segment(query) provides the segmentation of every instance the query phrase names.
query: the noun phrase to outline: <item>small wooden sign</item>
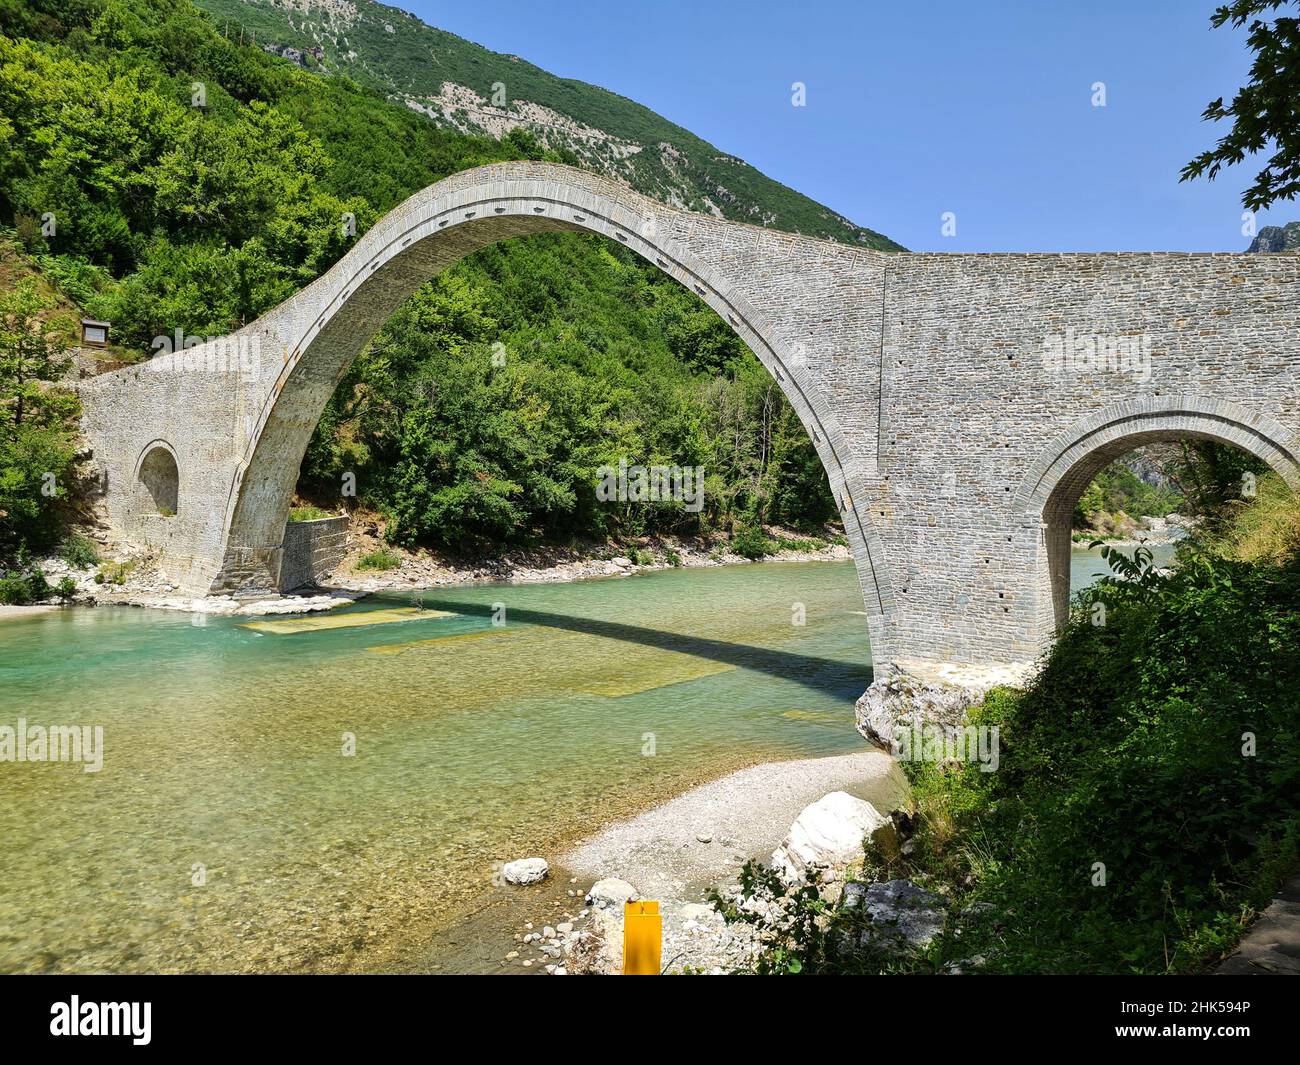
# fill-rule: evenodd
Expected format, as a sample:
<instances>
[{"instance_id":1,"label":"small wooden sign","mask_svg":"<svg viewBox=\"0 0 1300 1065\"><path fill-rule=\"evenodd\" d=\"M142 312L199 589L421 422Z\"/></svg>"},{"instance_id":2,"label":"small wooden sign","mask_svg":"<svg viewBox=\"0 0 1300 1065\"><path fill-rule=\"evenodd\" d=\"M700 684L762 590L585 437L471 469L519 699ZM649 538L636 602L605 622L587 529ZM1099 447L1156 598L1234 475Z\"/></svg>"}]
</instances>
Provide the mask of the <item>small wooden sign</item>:
<instances>
[{"instance_id":1,"label":"small wooden sign","mask_svg":"<svg viewBox=\"0 0 1300 1065\"><path fill-rule=\"evenodd\" d=\"M107 347L110 323L86 319L80 319L82 345L102 348Z\"/></svg>"}]
</instances>

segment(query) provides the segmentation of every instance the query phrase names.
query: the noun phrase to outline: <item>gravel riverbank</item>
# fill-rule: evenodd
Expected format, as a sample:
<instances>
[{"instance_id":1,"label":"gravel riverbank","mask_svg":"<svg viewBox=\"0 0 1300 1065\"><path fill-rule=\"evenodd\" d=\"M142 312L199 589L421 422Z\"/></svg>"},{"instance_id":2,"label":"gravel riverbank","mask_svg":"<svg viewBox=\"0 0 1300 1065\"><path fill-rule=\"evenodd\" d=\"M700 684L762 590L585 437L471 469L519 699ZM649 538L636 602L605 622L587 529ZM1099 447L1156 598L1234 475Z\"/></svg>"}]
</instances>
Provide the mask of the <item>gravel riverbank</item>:
<instances>
[{"instance_id":1,"label":"gravel riverbank","mask_svg":"<svg viewBox=\"0 0 1300 1065\"><path fill-rule=\"evenodd\" d=\"M523 897L510 902L516 926L512 944L504 944L503 971L557 974L616 971L621 950L623 900L628 897L658 901L662 920L662 961L666 971L724 973L745 965L757 946L754 929L747 924L728 925L708 900L710 888L733 888L747 859L769 860L803 810L832 791L847 792L886 812L905 804L907 784L895 761L882 751L871 749L848 755L771 762L749 767L696 787L645 812L611 824L559 857L548 883L517 887L503 885L499 890ZM522 900L535 898L531 908Z\"/></svg>"}]
</instances>

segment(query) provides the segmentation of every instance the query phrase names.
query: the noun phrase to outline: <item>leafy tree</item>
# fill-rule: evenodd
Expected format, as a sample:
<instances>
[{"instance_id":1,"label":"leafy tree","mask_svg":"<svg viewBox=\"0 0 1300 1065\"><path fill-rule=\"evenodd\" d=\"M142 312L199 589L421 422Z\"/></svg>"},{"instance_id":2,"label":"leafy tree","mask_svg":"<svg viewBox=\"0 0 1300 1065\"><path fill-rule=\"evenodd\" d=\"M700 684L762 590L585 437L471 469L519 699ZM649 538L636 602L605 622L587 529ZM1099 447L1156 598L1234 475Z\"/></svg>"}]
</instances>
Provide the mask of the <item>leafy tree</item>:
<instances>
[{"instance_id":1,"label":"leafy tree","mask_svg":"<svg viewBox=\"0 0 1300 1065\"><path fill-rule=\"evenodd\" d=\"M1255 56L1248 81L1226 107L1222 97L1211 102L1202 114L1207 121L1232 120L1232 129L1211 149L1201 153L1182 169L1181 181L1203 176L1213 181L1224 165L1234 165L1272 145L1273 153L1243 196L1243 206L1258 212L1278 200L1292 200L1300 190L1300 19L1290 15L1268 18L1280 8L1289 7L1295 0L1235 0L1216 9L1210 20L1215 29L1230 23L1236 29L1249 24L1248 45Z\"/></svg>"},{"instance_id":2,"label":"leafy tree","mask_svg":"<svg viewBox=\"0 0 1300 1065\"><path fill-rule=\"evenodd\" d=\"M1269 468L1263 461L1235 446L1207 440L1194 440L1181 443L1181 457L1169 473L1186 501L1189 514L1199 519L1207 534L1213 537L1221 532L1239 509L1252 498L1254 481Z\"/></svg>"},{"instance_id":3,"label":"leafy tree","mask_svg":"<svg viewBox=\"0 0 1300 1065\"><path fill-rule=\"evenodd\" d=\"M403 307L346 375L326 409L303 462L300 490L333 506L343 472L356 472L365 503L386 514L394 539L469 548L502 542L756 528L761 522L817 525L836 516L816 454L780 390L731 330L699 299L624 248L597 238L559 234L492 245L442 273ZM53 284L96 316L112 320L118 346L143 357L157 336L222 336L257 317L330 268L377 219L410 194L455 171L506 158L577 160L519 129L501 140L462 136L341 77L318 77L228 38L188 0L39 0L20 11L0 2L0 222L14 223ZM704 466L707 498L699 515L670 500L649 505L597 503L597 470L622 458L641 465ZM194 81L205 86L204 107L190 100ZM46 236L39 222L49 215L58 225Z\"/></svg>"},{"instance_id":4,"label":"leafy tree","mask_svg":"<svg viewBox=\"0 0 1300 1065\"><path fill-rule=\"evenodd\" d=\"M79 405L74 395L51 384L66 367L65 346L60 334L61 325L50 314L55 301L40 295L33 280L28 277L9 293L0 293L0 557L11 557L23 544L43 545L56 535L56 502L65 496L75 457L75 434Z\"/></svg>"}]
</instances>

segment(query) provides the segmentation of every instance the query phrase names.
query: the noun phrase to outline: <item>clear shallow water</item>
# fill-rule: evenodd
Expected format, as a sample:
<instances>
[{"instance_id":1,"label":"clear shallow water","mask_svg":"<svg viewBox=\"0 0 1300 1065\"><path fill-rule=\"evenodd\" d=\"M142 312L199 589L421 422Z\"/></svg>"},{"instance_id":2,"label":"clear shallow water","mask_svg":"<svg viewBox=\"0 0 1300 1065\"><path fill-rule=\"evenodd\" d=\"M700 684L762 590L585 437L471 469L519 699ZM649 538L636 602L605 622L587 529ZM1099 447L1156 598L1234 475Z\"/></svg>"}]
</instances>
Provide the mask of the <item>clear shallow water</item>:
<instances>
[{"instance_id":1,"label":"clear shallow water","mask_svg":"<svg viewBox=\"0 0 1300 1065\"><path fill-rule=\"evenodd\" d=\"M859 751L851 707L871 678L866 620L851 564L811 563L675 571L561 585L463 588L384 596L330 614L253 623L126 608L63 611L0 624L0 724L103 725L103 771L87 775L78 764L0 764L0 972L339 970L383 968L424 948L485 890L498 862L530 853L554 854L563 844L694 784L756 761ZM1074 588L1107 568L1095 552L1074 552ZM807 607L805 627L790 624L795 601ZM356 736L356 756L342 755L345 732ZM491 624L495 603L505 604L505 627ZM207 882L192 883L199 863Z\"/></svg>"},{"instance_id":2,"label":"clear shallow water","mask_svg":"<svg viewBox=\"0 0 1300 1065\"><path fill-rule=\"evenodd\" d=\"M366 969L429 937L489 883L496 862L555 848L614 819L741 765L771 758L826 755L861 749L851 706L870 680L867 626L852 565L816 563L673 571L576 584L449 589L425 592L420 614L410 596L383 596L300 623L285 619L258 624L125 608L61 611L0 626L0 723L103 725L104 768L94 775L73 764L0 764L0 971L202 971ZM795 601L806 604L807 625L790 624ZM505 603L507 625L492 626L492 604ZM342 756L345 732L356 734L356 757ZM205 866L206 884L193 885L195 862Z\"/></svg>"},{"instance_id":3,"label":"clear shallow water","mask_svg":"<svg viewBox=\"0 0 1300 1065\"><path fill-rule=\"evenodd\" d=\"M1109 565L1101 556L1099 547L1087 549L1075 547L1072 549L1071 568L1071 591L1075 592L1090 585L1100 578L1113 575ZM1163 567L1171 564L1176 549L1174 544L1148 544L1154 565ZM1117 549L1131 557L1135 549L1126 547Z\"/></svg>"}]
</instances>

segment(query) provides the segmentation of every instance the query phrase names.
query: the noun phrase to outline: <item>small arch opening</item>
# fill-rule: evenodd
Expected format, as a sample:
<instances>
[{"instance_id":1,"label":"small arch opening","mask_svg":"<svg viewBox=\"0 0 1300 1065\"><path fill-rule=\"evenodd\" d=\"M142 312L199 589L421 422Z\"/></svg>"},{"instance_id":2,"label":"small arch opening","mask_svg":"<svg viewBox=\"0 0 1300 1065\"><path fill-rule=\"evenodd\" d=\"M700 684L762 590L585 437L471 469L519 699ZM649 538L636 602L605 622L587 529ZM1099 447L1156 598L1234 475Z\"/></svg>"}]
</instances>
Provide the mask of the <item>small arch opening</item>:
<instances>
[{"instance_id":1,"label":"small arch opening","mask_svg":"<svg viewBox=\"0 0 1300 1065\"><path fill-rule=\"evenodd\" d=\"M1087 545L1098 539L1129 551L1139 543L1151 550L1156 565L1172 564L1175 545L1193 524L1212 534L1217 505L1231 500L1245 505L1255 498L1254 481L1269 471L1269 463L1232 442L1199 433L1162 433L1125 437L1097 450L1076 464L1056 487L1043 511L1054 623L1057 632L1068 620L1071 595L1109 570Z\"/></svg>"},{"instance_id":2,"label":"small arch opening","mask_svg":"<svg viewBox=\"0 0 1300 1065\"><path fill-rule=\"evenodd\" d=\"M156 445L148 451L140 465L139 482L142 487L145 501L159 514L166 517L175 516L178 508L179 472L175 457L168 448L162 445Z\"/></svg>"}]
</instances>

